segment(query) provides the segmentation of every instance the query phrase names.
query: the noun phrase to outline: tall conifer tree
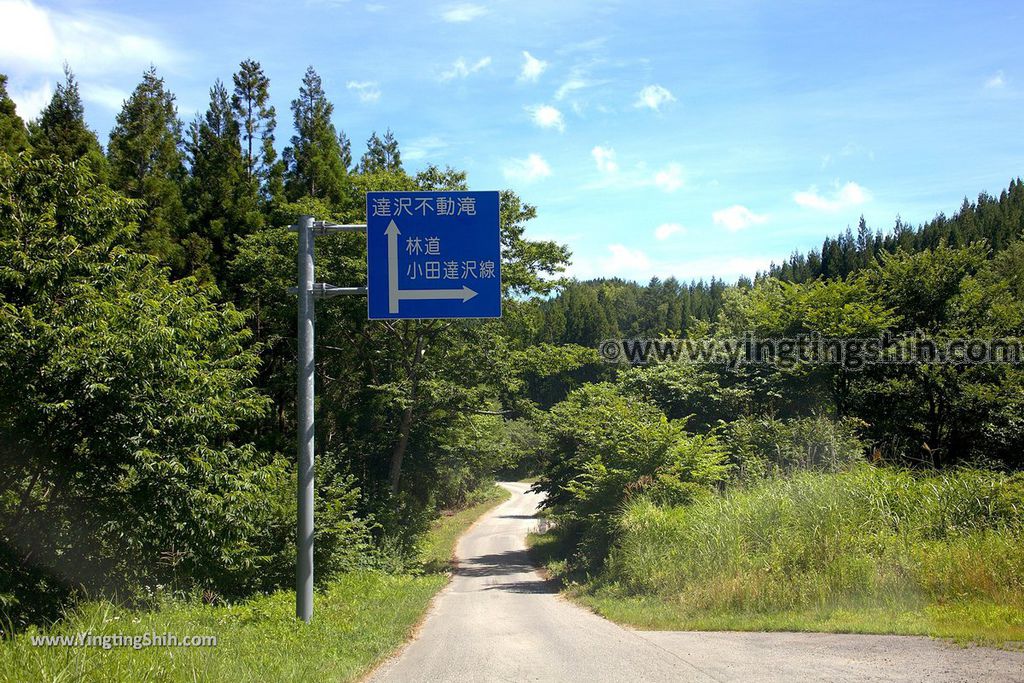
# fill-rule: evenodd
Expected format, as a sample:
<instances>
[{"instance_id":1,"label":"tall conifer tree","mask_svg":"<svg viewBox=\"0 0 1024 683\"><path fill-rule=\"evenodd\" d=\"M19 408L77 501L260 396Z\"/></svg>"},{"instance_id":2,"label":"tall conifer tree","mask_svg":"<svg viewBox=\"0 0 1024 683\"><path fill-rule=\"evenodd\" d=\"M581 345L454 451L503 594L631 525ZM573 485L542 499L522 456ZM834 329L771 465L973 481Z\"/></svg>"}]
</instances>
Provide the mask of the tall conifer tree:
<instances>
[{"instance_id":1,"label":"tall conifer tree","mask_svg":"<svg viewBox=\"0 0 1024 683\"><path fill-rule=\"evenodd\" d=\"M127 195L145 201L145 212L141 226L141 243L145 250L159 257L179 272L185 271L186 257L180 238L188 227L181 192L185 172L181 150L183 126L177 117L174 95L165 89L163 79L157 76L155 68L150 67L118 115L109 141L110 180L113 186Z\"/></svg>"},{"instance_id":2,"label":"tall conifer tree","mask_svg":"<svg viewBox=\"0 0 1024 683\"><path fill-rule=\"evenodd\" d=\"M231 101L236 120L240 123L242 146L247 181L258 186L265 199L281 198L283 192L283 169L274 147L276 123L276 110L269 102L269 78L265 75L259 62L250 59L240 62L239 71L233 75L234 90Z\"/></svg>"},{"instance_id":3,"label":"tall conifer tree","mask_svg":"<svg viewBox=\"0 0 1024 683\"><path fill-rule=\"evenodd\" d=\"M185 239L190 269L198 274L214 278L221 284L225 283L227 262L233 257L238 239L260 227L262 223L258 184L249 174L249 168L240 133L240 127L224 84L218 80L210 91L210 101L207 111L191 124L188 147L191 170L186 193L186 203L190 214L191 234Z\"/></svg>"},{"instance_id":4,"label":"tall conifer tree","mask_svg":"<svg viewBox=\"0 0 1024 683\"><path fill-rule=\"evenodd\" d=\"M49 104L44 108L38 120L29 124L29 141L36 157L56 156L66 163L84 159L88 168L102 179L105 175L106 161L95 133L88 128L84 119L84 110L77 81L69 67L65 65L64 70L65 78L64 83L58 84Z\"/></svg>"},{"instance_id":5,"label":"tall conifer tree","mask_svg":"<svg viewBox=\"0 0 1024 683\"><path fill-rule=\"evenodd\" d=\"M291 139L291 146L284 151L287 167L285 186L288 197L293 200L305 196L323 199L339 205L346 195L346 180L338 134L331 120L333 105L328 101L323 89L321 79L311 65L305 73L299 92L299 97L292 101L292 108L296 133Z\"/></svg>"},{"instance_id":6,"label":"tall conifer tree","mask_svg":"<svg viewBox=\"0 0 1024 683\"><path fill-rule=\"evenodd\" d=\"M10 154L16 154L28 148L28 136L24 121L17 115L15 104L8 94L6 89L7 75L0 74L0 151L6 152Z\"/></svg>"}]
</instances>

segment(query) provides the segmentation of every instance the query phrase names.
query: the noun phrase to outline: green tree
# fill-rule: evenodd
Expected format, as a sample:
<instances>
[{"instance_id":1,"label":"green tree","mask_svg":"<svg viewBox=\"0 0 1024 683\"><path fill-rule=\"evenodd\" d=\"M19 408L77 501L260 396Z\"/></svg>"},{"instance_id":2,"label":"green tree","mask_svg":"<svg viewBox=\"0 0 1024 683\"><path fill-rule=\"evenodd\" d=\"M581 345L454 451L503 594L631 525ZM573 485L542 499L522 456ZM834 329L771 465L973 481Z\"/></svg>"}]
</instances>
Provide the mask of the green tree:
<instances>
[{"instance_id":1,"label":"green tree","mask_svg":"<svg viewBox=\"0 0 1024 683\"><path fill-rule=\"evenodd\" d=\"M181 195L185 172L181 150L182 140L182 124L177 118L174 95L165 89L163 79L157 76L155 68L150 66L117 117L110 138L108 149L112 186L129 197L143 200L145 213L141 221L140 242L144 250L156 256L179 272L184 272L186 265L186 253L180 239L187 227L187 218Z\"/></svg>"},{"instance_id":2,"label":"green tree","mask_svg":"<svg viewBox=\"0 0 1024 683\"><path fill-rule=\"evenodd\" d=\"M333 105L328 101L323 89L321 79L311 65L306 72L299 90L299 96L291 104L296 132L284 154L287 167L285 182L288 197L293 201L304 196L324 199L340 207L347 200L348 186L338 134L331 120Z\"/></svg>"},{"instance_id":3,"label":"green tree","mask_svg":"<svg viewBox=\"0 0 1024 683\"><path fill-rule=\"evenodd\" d=\"M364 173L375 173L383 171L395 172L403 170L398 143L389 127L382 140L374 130L367 141L367 150L362 157L360 163L360 170Z\"/></svg>"},{"instance_id":4,"label":"green tree","mask_svg":"<svg viewBox=\"0 0 1024 683\"><path fill-rule=\"evenodd\" d=\"M274 146L276 123L276 110L269 102L269 78L265 75L259 62L247 58L240 63L239 70L233 76L234 89L231 102L236 120L241 122L241 129L246 178L249 183L257 183L265 199L283 198L283 166L278 160Z\"/></svg>"},{"instance_id":5,"label":"green tree","mask_svg":"<svg viewBox=\"0 0 1024 683\"><path fill-rule=\"evenodd\" d=\"M546 493L545 505L580 533L576 562L585 565L598 564L605 556L615 522L615 514L630 496L647 495L668 504L685 504L710 493L714 484L724 479L728 471L724 453L713 436L691 436L683 432L683 422L668 420L659 409L644 401L622 394L614 385L598 382L573 391L566 400L552 408L547 421L548 453L537 488Z\"/></svg>"},{"instance_id":6,"label":"green tree","mask_svg":"<svg viewBox=\"0 0 1024 683\"><path fill-rule=\"evenodd\" d=\"M139 206L101 185L83 165L65 165L53 157L38 160L0 157L0 397L0 556L15 563L0 571L1 582L25 580L15 593L32 594L41 572L95 592L133 590L142 584L164 583L178 589L200 586L231 594L262 586L267 559L266 528L275 524L274 491L283 491L290 482L281 462L247 444L243 426L263 412L267 401L250 385L258 366L243 312L214 303L215 291L188 277L172 282L153 257L131 251Z\"/></svg>"},{"instance_id":7,"label":"green tree","mask_svg":"<svg viewBox=\"0 0 1024 683\"><path fill-rule=\"evenodd\" d=\"M352 157L351 144L350 140L343 130L339 132L338 139L339 146L341 157L341 162L345 173L349 173L353 170L352 165L353 161Z\"/></svg>"},{"instance_id":8,"label":"green tree","mask_svg":"<svg viewBox=\"0 0 1024 683\"><path fill-rule=\"evenodd\" d=\"M55 155L66 163L83 159L96 176L102 180L106 171L106 161L95 133L88 128L84 119L84 109L79 92L78 84L69 67L65 65L65 82L58 84L49 104L44 108L38 120L29 124L29 140L35 157Z\"/></svg>"},{"instance_id":9,"label":"green tree","mask_svg":"<svg viewBox=\"0 0 1024 683\"><path fill-rule=\"evenodd\" d=\"M16 112L16 105L9 96L6 88L8 77L4 74L0 74L0 151L15 154L29 148L28 133L24 122Z\"/></svg>"},{"instance_id":10,"label":"green tree","mask_svg":"<svg viewBox=\"0 0 1024 683\"><path fill-rule=\"evenodd\" d=\"M190 159L190 175L185 194L190 215L191 233L184 241L189 258L190 271L206 279L212 278L224 285L227 275L227 264L234 255L238 239L262 226L263 218L260 209L258 184L248 176L250 160L245 157L240 142L239 125L223 84L218 80L210 91L210 103L205 115L196 119L191 126L188 147Z\"/></svg>"}]
</instances>

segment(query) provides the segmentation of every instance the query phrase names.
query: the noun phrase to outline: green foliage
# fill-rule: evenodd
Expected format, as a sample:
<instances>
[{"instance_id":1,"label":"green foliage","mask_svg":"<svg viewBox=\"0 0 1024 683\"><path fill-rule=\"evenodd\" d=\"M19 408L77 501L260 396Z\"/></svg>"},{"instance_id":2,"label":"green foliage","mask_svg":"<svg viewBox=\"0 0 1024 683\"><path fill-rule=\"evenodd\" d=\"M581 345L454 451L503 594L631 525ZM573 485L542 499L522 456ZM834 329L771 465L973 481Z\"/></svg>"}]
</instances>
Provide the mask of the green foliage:
<instances>
[{"instance_id":1,"label":"green foliage","mask_svg":"<svg viewBox=\"0 0 1024 683\"><path fill-rule=\"evenodd\" d=\"M943 243L932 249L916 253L899 252L882 258L881 265L868 273L869 285L881 304L898 313L899 321L896 327L899 331L928 333L953 332L955 302L967 277L976 273L986 260L987 250L983 244L977 243L963 249L954 249Z\"/></svg>"},{"instance_id":2,"label":"green foliage","mask_svg":"<svg viewBox=\"0 0 1024 683\"><path fill-rule=\"evenodd\" d=\"M937 465L995 457L1012 466L1019 466L1024 434L1015 428L1005 409L1019 404L1013 397L1022 383L1021 367L1009 365L971 365L946 363L873 368L851 387L853 411L874 426L875 439L884 442L894 438L899 440L888 449L895 456ZM941 243L933 249L915 254L900 252L888 257L865 277L875 297L889 306L897 317L892 331L898 335L914 336L915 343L944 346L947 340L969 338L984 340L1020 338L1024 330L1024 302L1013 290L1014 260L1020 248L1012 248L995 260L985 261L987 251L982 244L955 250Z\"/></svg>"},{"instance_id":3,"label":"green foliage","mask_svg":"<svg viewBox=\"0 0 1024 683\"><path fill-rule=\"evenodd\" d=\"M820 416L782 420L770 417L744 416L723 426L722 440L739 481L755 481L761 478L790 474L803 470L841 471L866 458L866 447L858 435L864 424L852 418L833 420Z\"/></svg>"},{"instance_id":4,"label":"green foliage","mask_svg":"<svg viewBox=\"0 0 1024 683\"><path fill-rule=\"evenodd\" d=\"M697 365L676 363L661 363L627 369L619 374L618 383L624 393L658 406L670 420L689 418L688 424L702 432L707 432L722 422L737 419L745 409L751 392L741 383L723 386L723 381L730 379Z\"/></svg>"},{"instance_id":5,"label":"green foliage","mask_svg":"<svg viewBox=\"0 0 1024 683\"><path fill-rule=\"evenodd\" d=\"M211 300L215 292L188 278L172 282L152 258L129 251L139 207L97 184L82 164L0 157L0 344L0 454L4 473L0 481L0 515L5 553L19 564L90 590L131 591L141 583L197 584L231 594L260 582L259 573L266 559L259 540L274 512L264 492L286 476L282 462L238 439L240 426L262 414L267 400L251 386L258 364L242 312Z\"/></svg>"},{"instance_id":6,"label":"green foliage","mask_svg":"<svg viewBox=\"0 0 1024 683\"><path fill-rule=\"evenodd\" d=\"M424 191L468 191L467 176L466 171L460 171L447 166L443 169L432 164L416 174L415 178L417 189Z\"/></svg>"},{"instance_id":7,"label":"green foliage","mask_svg":"<svg viewBox=\"0 0 1024 683\"><path fill-rule=\"evenodd\" d=\"M16 154L29 148L28 132L23 121L16 112L16 106L7 91L7 78L6 74L0 74L0 152Z\"/></svg>"},{"instance_id":8,"label":"green foliage","mask_svg":"<svg viewBox=\"0 0 1024 683\"><path fill-rule=\"evenodd\" d=\"M501 455L499 469L508 479L519 479L539 475L546 452L546 438L541 426L536 418L518 418L503 421L500 445Z\"/></svg>"},{"instance_id":9,"label":"green foliage","mask_svg":"<svg viewBox=\"0 0 1024 683\"><path fill-rule=\"evenodd\" d=\"M362 174L372 174L380 172L403 172L399 146L392 132L389 127L382 140L376 132L372 132L370 137L367 141L367 150L361 158L359 167Z\"/></svg>"},{"instance_id":10,"label":"green foliage","mask_svg":"<svg viewBox=\"0 0 1024 683\"><path fill-rule=\"evenodd\" d=\"M291 145L283 152L286 166L285 187L288 198L293 201L305 196L324 199L336 205L350 204L354 203L340 146L338 134L331 120L333 106L328 100L322 86L322 80L311 65L305 73L297 98L291 103L296 133L291 139Z\"/></svg>"},{"instance_id":11,"label":"green foliage","mask_svg":"<svg viewBox=\"0 0 1024 683\"><path fill-rule=\"evenodd\" d=\"M276 123L276 109L269 105L269 78L265 75L259 62L247 58L239 64L239 69L232 77L234 89L231 98L231 105L235 120L239 122L246 181L251 184L256 184L265 200L271 200L283 197L283 166L278 160L274 146Z\"/></svg>"},{"instance_id":12,"label":"green foliage","mask_svg":"<svg viewBox=\"0 0 1024 683\"><path fill-rule=\"evenodd\" d=\"M151 609L131 610L100 600L81 603L60 622L44 629L32 626L25 632L0 640L0 680L39 680L138 681L155 677L168 681L220 680L229 681L302 680L358 680L406 641L430 604L431 599L447 582L457 538L482 514L509 496L508 492L494 485L480 489L471 498L473 506L447 514L432 524L411 567L394 574L364 569L344 572L317 588L316 617L310 625L294 619L294 592L287 589L237 602L203 599L194 594L182 599L158 587L150 597ZM217 647L164 648L36 647L31 645L31 635L74 635L85 632L98 636L160 634L215 635Z\"/></svg>"},{"instance_id":13,"label":"green foliage","mask_svg":"<svg viewBox=\"0 0 1024 683\"><path fill-rule=\"evenodd\" d=\"M781 613L828 614L836 610L882 610L885 615L928 612L939 605L1005 606L1002 612L1019 617L1024 605L1024 526L1019 512L1024 502L1024 479L986 471L964 470L919 474L865 465L836 475L805 472L789 478L771 480L748 490L740 488L686 507L663 507L642 499L632 501L621 518L617 545L604 578L626 594L653 596L671 602L682 620L702 614L738 614L756 617ZM984 631L983 622L972 627Z\"/></svg>"},{"instance_id":14,"label":"green foliage","mask_svg":"<svg viewBox=\"0 0 1024 683\"><path fill-rule=\"evenodd\" d=\"M506 385L506 395L502 397L503 402L518 414L530 414L534 406L546 409L565 399L571 390L589 381L597 381L604 375L610 375L609 368L602 364L595 349L569 344L564 345L536 344L516 349L509 352L509 380ZM505 321L506 329L513 328L507 335L515 339L516 322L508 317ZM529 310L518 309L521 314Z\"/></svg>"},{"instance_id":15,"label":"green foliage","mask_svg":"<svg viewBox=\"0 0 1024 683\"><path fill-rule=\"evenodd\" d=\"M821 251L813 250L806 255L796 252L786 261L769 269L768 275L785 281L806 282L819 277L844 278L859 270L873 266L887 254L893 254L900 250L913 253L933 249L943 243L957 248L983 241L996 252L1003 250L1019 239L1024 231L1024 183L1017 177L996 197L983 193L972 203L965 198L960 210L950 218L942 214L915 229L897 218L891 231L883 235L881 231L871 232L862 216L855 236L850 230L834 238L825 238Z\"/></svg>"},{"instance_id":16,"label":"green foliage","mask_svg":"<svg viewBox=\"0 0 1024 683\"><path fill-rule=\"evenodd\" d=\"M723 333L738 335L748 331L763 339L815 333L823 337L836 338L848 337L863 338L878 334L892 327L895 321L890 300L880 300L867 282L857 277L847 280L821 280L803 284L795 284L773 279L766 279L749 289L734 289L725 294L720 322Z\"/></svg>"},{"instance_id":17,"label":"green foliage","mask_svg":"<svg viewBox=\"0 0 1024 683\"><path fill-rule=\"evenodd\" d=\"M214 281L223 287L227 281L228 262L234 257L239 239L263 226L264 217L261 211L258 180L250 174L253 162L244 156L240 143L240 128L224 85L218 81L210 91L210 104L204 116L196 118L190 128L189 152L190 174L185 187L185 198L190 217L191 232L184 240L189 262L189 270L200 279Z\"/></svg>"},{"instance_id":18,"label":"green foliage","mask_svg":"<svg viewBox=\"0 0 1024 683\"><path fill-rule=\"evenodd\" d=\"M716 320L722 307L723 298L729 290L723 281L713 278L709 282L693 281L686 285L673 278L664 279L654 278L645 286L617 279L597 279L585 282L565 283L558 296L544 302L541 307L543 318L534 338L542 342L567 343L594 346L603 339L621 336L645 338L658 338L664 336L683 336L699 321L710 322ZM738 288L744 289L742 280Z\"/></svg>"},{"instance_id":19,"label":"green foliage","mask_svg":"<svg viewBox=\"0 0 1024 683\"><path fill-rule=\"evenodd\" d=\"M29 124L29 139L34 156L39 158L55 155L66 163L83 159L96 178L103 182L106 172L106 161L95 133L88 128L84 120L84 111L77 82L71 70L65 65L65 82L58 84L49 104L43 109L38 120Z\"/></svg>"},{"instance_id":20,"label":"green foliage","mask_svg":"<svg viewBox=\"0 0 1024 683\"><path fill-rule=\"evenodd\" d=\"M131 198L143 200L144 212L141 217L139 239L143 250L158 257L178 272L185 271L187 256L180 240L187 223L182 197L182 189L185 173L182 152L182 126L177 117L173 94L164 89L164 79L157 77L155 68L151 67L143 75L143 80L125 102L112 130L108 147L111 186Z\"/></svg>"},{"instance_id":21,"label":"green foliage","mask_svg":"<svg viewBox=\"0 0 1024 683\"><path fill-rule=\"evenodd\" d=\"M728 471L723 453L714 436L692 436L685 433L681 422L670 422L659 409L643 401L624 395L611 384L590 384L576 390L551 410L547 427L550 442L549 455L536 488L548 494L544 505L566 522L581 527L580 563L599 563L606 548L614 516L625 501L633 496L646 493L669 501L686 502L708 494L713 486L724 479Z\"/></svg>"}]
</instances>

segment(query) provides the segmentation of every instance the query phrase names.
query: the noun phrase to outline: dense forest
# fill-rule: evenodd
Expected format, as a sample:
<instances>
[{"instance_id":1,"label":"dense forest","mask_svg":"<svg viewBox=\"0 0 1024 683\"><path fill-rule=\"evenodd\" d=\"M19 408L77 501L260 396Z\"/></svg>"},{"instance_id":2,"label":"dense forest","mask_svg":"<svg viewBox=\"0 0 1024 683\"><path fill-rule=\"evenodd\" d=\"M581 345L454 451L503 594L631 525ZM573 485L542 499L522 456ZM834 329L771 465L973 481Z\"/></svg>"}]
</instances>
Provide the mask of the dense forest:
<instances>
[{"instance_id":1,"label":"dense forest","mask_svg":"<svg viewBox=\"0 0 1024 683\"><path fill-rule=\"evenodd\" d=\"M295 344L295 235L286 229L301 213L342 222L365 220L365 191L467 189L465 172L433 166L409 173L392 131L371 135L358 159L315 70L309 67L290 106L294 135L277 155L278 112L269 104L270 83L257 61L244 60L229 81L212 85L207 111L186 124L178 119L174 96L152 67L127 99L104 146L87 126L76 80L70 70L37 120L19 120L0 75L0 613L14 628L54 618L81 593L137 601L157 584L212 601L230 600L290 585L293 576ZM615 513L637 496L675 505L798 470L839 470L859 461L929 470L966 464L1013 471L1024 465L1024 370L1018 365L919 364L851 369L833 365L722 367L659 363L634 367L601 364L595 345L609 337L780 337L812 332L833 338L894 337L1019 339L1024 331L1024 187L1018 178L997 198L988 195L916 228L899 222L885 234L860 225L747 281L564 281L569 249L525 236L536 209L508 190L501 193L502 320L368 322L362 300L336 300L318 308L317 579L321 583L356 567L402 572L424 530L440 509L460 506L497 474L537 474L551 506L579 525L579 564L600 563L615 539ZM318 280L348 284L365 282L365 237L346 233L318 243Z\"/></svg>"}]
</instances>

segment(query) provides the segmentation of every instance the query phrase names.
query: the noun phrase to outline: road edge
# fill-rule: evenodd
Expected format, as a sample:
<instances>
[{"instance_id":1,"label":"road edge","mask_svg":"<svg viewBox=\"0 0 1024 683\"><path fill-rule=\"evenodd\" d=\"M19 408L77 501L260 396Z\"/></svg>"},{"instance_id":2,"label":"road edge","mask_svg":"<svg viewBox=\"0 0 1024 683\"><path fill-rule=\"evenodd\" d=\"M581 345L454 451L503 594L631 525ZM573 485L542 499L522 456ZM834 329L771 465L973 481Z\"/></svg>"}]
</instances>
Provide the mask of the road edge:
<instances>
[{"instance_id":1,"label":"road edge","mask_svg":"<svg viewBox=\"0 0 1024 683\"><path fill-rule=\"evenodd\" d=\"M356 683L366 683L384 666L401 655L410 644L417 640L427 619L433 611L437 602L450 588L458 560L456 556L459 541L474 528L487 516L497 508L511 500L515 493L504 485L512 482L495 482L495 485L504 490L507 494L503 499L495 500L493 504L485 509L459 534L453 546L450 559L451 563L446 582L432 596L417 620L412 626L405 640L396 648L385 656L381 657L365 673L352 680Z\"/></svg>"}]
</instances>

